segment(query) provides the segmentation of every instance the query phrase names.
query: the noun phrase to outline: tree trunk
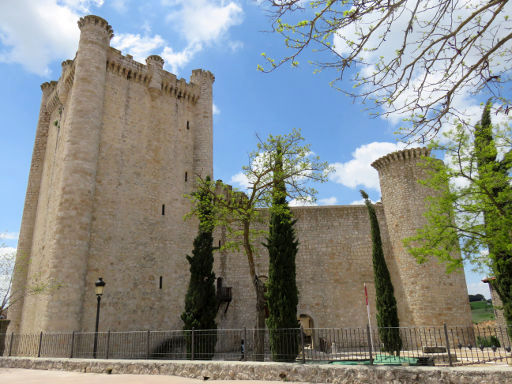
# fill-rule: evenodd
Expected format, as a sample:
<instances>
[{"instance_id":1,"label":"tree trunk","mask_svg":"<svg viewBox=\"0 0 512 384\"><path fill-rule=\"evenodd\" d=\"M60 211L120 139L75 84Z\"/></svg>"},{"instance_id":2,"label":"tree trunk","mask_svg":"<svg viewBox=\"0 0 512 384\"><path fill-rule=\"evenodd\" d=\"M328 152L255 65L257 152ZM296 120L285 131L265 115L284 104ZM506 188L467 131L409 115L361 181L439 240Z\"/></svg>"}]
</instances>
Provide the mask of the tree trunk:
<instances>
[{"instance_id":1,"label":"tree trunk","mask_svg":"<svg viewBox=\"0 0 512 384\"><path fill-rule=\"evenodd\" d=\"M254 260L253 253L249 238L249 222L244 222L243 240L244 248L248 259L250 275L255 289L256 303L256 319L254 341L254 360L259 361L264 361L265 323L265 306L264 285L257 275Z\"/></svg>"}]
</instances>

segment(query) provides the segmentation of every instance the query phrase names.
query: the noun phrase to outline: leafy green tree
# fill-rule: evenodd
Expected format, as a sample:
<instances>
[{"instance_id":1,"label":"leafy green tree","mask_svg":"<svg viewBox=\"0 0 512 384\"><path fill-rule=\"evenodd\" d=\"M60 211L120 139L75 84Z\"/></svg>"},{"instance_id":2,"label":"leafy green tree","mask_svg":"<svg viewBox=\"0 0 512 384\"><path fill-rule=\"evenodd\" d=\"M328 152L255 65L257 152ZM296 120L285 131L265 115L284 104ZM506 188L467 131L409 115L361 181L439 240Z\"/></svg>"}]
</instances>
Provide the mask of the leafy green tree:
<instances>
[{"instance_id":1,"label":"leafy green tree","mask_svg":"<svg viewBox=\"0 0 512 384\"><path fill-rule=\"evenodd\" d=\"M265 212L260 209L272 207L273 188L275 182L273 176L276 164L275 157L279 143L283 164L281 181L285 184L287 197L308 202L314 201L316 191L313 187L309 186L310 182L326 182L330 168L326 162L322 162L311 151L309 145L303 144L304 139L299 130L294 129L291 133L277 136L269 135L267 140L259 142L256 150L249 155L249 164L243 167L243 172L247 182L246 192L233 191L231 187L218 181L215 186L201 179L197 180L212 198L215 225L224 227L226 231L226 242L222 245L222 249L242 250L247 259L249 270L249 278L253 285L256 302L256 330L254 351L256 359L262 359L264 355L265 310L266 306L265 293L265 286L262 277L267 274L259 270L255 261L258 256L258 247L255 245L260 243L262 238L268 235L268 231L258 229L258 225L264 221ZM189 215L200 215L197 196L191 196L193 203L193 207Z\"/></svg>"},{"instance_id":2,"label":"leafy green tree","mask_svg":"<svg viewBox=\"0 0 512 384\"><path fill-rule=\"evenodd\" d=\"M298 353L298 334L297 329L299 325L297 318L298 292L296 281L296 270L295 261L298 250L298 243L296 239L294 227L295 222L286 200L286 188L283 178L281 149L278 142L275 160L274 172L273 197L271 210L269 235L265 245L269 253L269 273L266 296L269 310L269 316L266 322L270 332L270 345L274 361L283 361L294 362Z\"/></svg>"},{"instance_id":3,"label":"leafy green tree","mask_svg":"<svg viewBox=\"0 0 512 384\"><path fill-rule=\"evenodd\" d=\"M498 152L494 141L490 114L491 104L489 101L485 106L480 125L476 127L475 134L474 149L479 178L484 177L488 182L486 186L488 197L494 204L493 209L487 209L483 211L483 224L485 233L489 240L486 244L492 261L491 266L494 275L493 286L502 300L504 313L508 325L512 325L512 234L510 226L505 226L509 221L500 219L503 214L512 219L512 191L509 173L511 165L507 159L503 162L497 160ZM512 328L509 332L512 336Z\"/></svg>"},{"instance_id":4,"label":"leafy green tree","mask_svg":"<svg viewBox=\"0 0 512 384\"><path fill-rule=\"evenodd\" d=\"M402 344L399 327L399 321L396 300L394 296L394 290L388 268L385 259L383 251L379 225L374 206L371 203L366 192L361 190L361 194L365 201L368 211L371 225L372 247L372 257L376 295L377 322L379 335L380 339L384 345L384 351L390 352L399 356Z\"/></svg>"},{"instance_id":5,"label":"leafy green tree","mask_svg":"<svg viewBox=\"0 0 512 384\"><path fill-rule=\"evenodd\" d=\"M405 244L411 253L421 262L433 256L446 263L449 271L462 267L463 260L458 255L460 249L464 258L478 268L488 269L496 278L494 286L503 303L504 314L508 325L512 326L512 192L510 172L512 165L512 145L510 125L503 129L492 126L490 118L491 102L485 105L481 121L471 132L460 126L447 133L444 141L433 143L431 147L445 152L445 163L431 158L425 159L425 165L429 171L429 178L421 182L437 191L427 201L429 208L426 213L427 223L415 236L405 240Z\"/></svg>"},{"instance_id":6,"label":"leafy green tree","mask_svg":"<svg viewBox=\"0 0 512 384\"><path fill-rule=\"evenodd\" d=\"M384 116L397 115L407 117L410 122L400 132L404 138L426 140L435 135L446 122L451 122L456 118L462 122L467 121L463 111L455 107L458 99L472 93L485 91L502 100L503 107L510 104L510 77L511 61L504 59L511 56L512 23L509 0L426 0L422 1L404 0L267 0L267 9L272 13L272 30L281 36L287 52L283 57L274 58L263 54L268 62L260 70L268 72L286 64L298 67L300 57L308 56L317 70L333 71L332 84L353 98L372 102L367 104L371 113Z\"/></svg>"},{"instance_id":7,"label":"leafy green tree","mask_svg":"<svg viewBox=\"0 0 512 384\"><path fill-rule=\"evenodd\" d=\"M207 189L201 189L196 193L199 222L199 230L194 242L192 257L187 255L186 257L190 265L190 278L187 293L185 299L185 310L181 316L184 323L183 330L190 330L195 329L194 348L195 356L201 359L211 359L214 353L217 336L216 332L217 326L215 320L217 312L217 302L215 288L215 275L213 271L213 236L214 222L212 216L212 200ZM187 351L190 355L192 344L191 335L187 333ZM207 186L211 184L209 177L204 180Z\"/></svg>"}]
</instances>

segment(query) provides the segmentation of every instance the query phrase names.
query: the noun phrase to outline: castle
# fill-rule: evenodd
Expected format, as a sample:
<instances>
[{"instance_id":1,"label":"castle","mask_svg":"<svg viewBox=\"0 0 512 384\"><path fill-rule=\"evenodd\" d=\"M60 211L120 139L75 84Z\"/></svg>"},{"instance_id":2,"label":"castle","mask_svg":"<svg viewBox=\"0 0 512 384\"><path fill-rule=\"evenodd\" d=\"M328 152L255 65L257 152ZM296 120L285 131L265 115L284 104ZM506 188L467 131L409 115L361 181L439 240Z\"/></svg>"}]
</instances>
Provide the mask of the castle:
<instances>
[{"instance_id":1,"label":"castle","mask_svg":"<svg viewBox=\"0 0 512 384\"><path fill-rule=\"evenodd\" d=\"M42 98L18 247L17 264L30 260L26 268L16 268L12 290L19 293L35 281L56 281L61 288L44 294L27 296L9 308L10 332L94 330L96 305L94 282L101 276L107 283L103 297L100 330L180 329L189 272L185 255L190 253L198 225L192 220L183 222L183 217L190 209L190 202L182 195L193 192L196 175L212 175L212 87L215 77L208 71L194 70L188 83L163 69L163 59L149 55L145 65L109 46L114 31L104 19L90 15L78 21L81 32L76 58L62 63L60 80L42 84ZM368 284L373 317L375 313L370 227L366 206L293 207L300 249L296 260L300 318L304 325L314 327L359 327L367 323L362 283ZM445 274L445 267L433 261L420 265L403 248L402 239L413 234L424 222L425 198L430 192L416 181L426 172L416 165L429 150L418 148L391 153L374 162L380 178L382 202L376 205L386 258L394 286L401 326L448 325L469 326L471 321L464 273ZM219 306L217 321L219 328L255 327L255 299L246 258L241 254L223 251L215 254L215 272L225 286L231 287L231 299ZM261 251L256 261L259 274L266 275L266 257ZM223 241L221 230L214 241Z\"/></svg>"}]
</instances>

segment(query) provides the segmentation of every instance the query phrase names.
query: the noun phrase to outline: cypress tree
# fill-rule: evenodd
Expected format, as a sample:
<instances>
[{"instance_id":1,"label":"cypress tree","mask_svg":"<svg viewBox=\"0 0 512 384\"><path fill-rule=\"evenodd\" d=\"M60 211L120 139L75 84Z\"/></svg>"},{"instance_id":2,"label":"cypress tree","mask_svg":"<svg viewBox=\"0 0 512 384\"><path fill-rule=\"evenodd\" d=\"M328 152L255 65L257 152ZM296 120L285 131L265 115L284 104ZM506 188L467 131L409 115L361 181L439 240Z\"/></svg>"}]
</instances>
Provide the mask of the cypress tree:
<instances>
[{"instance_id":1,"label":"cypress tree","mask_svg":"<svg viewBox=\"0 0 512 384\"><path fill-rule=\"evenodd\" d=\"M180 317L184 323L183 330L211 330L207 332L202 331L194 333L194 350L195 358L204 359L211 359L213 355L217 337L216 332L217 326L215 320L217 312L217 301L215 289L215 275L213 271L213 231L212 202L207 191L201 189L198 193L199 230L194 242L192 256L187 255L186 258L190 265L190 278L187 293L185 299L185 310ZM187 347L187 354L191 354L192 340L191 336L188 332L186 337Z\"/></svg>"},{"instance_id":2,"label":"cypress tree","mask_svg":"<svg viewBox=\"0 0 512 384\"><path fill-rule=\"evenodd\" d=\"M384 351L391 353L395 353L399 356L402 343L400 334L396 300L394 296L394 291L389 272L385 260L383 251L379 225L374 207L371 203L365 191L361 190L361 194L365 201L368 211L371 225L372 247L372 257L374 276L376 295L377 321L379 336L381 341L384 345Z\"/></svg>"},{"instance_id":3,"label":"cypress tree","mask_svg":"<svg viewBox=\"0 0 512 384\"><path fill-rule=\"evenodd\" d=\"M266 321L270 336L270 345L274 361L286 361L293 362L297 358L299 345L298 339L299 335L298 330L299 324L297 318L298 292L296 281L296 272L295 261L298 248L294 227L295 222L286 201L286 189L285 182L282 177L282 153L278 144L275 163L269 235L266 245L269 253L269 273L266 296L269 312L269 316Z\"/></svg>"},{"instance_id":4,"label":"cypress tree","mask_svg":"<svg viewBox=\"0 0 512 384\"><path fill-rule=\"evenodd\" d=\"M509 172L509 163L507 159L497 160L498 153L494 139L490 112L492 104L489 100L485 105L480 124L475 127L475 143L474 148L477 161L479 182L485 192L481 194L481 206L483 206L486 243L489 251L490 265L495 278L492 284L502 301L504 315L508 328L508 333L512 338L512 254L510 244L510 221L506 219L511 216L510 199L512 195Z\"/></svg>"}]
</instances>

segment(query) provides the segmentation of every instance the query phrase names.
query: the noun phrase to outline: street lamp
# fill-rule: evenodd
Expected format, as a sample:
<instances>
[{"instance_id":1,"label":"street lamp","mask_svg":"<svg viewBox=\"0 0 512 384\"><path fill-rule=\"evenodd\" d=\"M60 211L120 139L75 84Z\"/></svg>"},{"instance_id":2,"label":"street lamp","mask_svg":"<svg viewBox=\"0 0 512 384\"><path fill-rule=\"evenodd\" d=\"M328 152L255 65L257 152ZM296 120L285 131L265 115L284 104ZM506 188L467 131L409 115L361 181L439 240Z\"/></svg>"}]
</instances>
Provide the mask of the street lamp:
<instances>
[{"instance_id":1,"label":"street lamp","mask_svg":"<svg viewBox=\"0 0 512 384\"><path fill-rule=\"evenodd\" d=\"M102 277L99 277L98 281L95 282L95 293L97 297L97 306L96 319L95 332L94 339L93 354L93 358L96 358L97 348L98 335L99 323L100 307L101 297L103 293L106 284L103 280Z\"/></svg>"}]
</instances>

